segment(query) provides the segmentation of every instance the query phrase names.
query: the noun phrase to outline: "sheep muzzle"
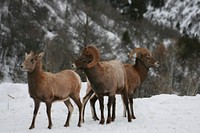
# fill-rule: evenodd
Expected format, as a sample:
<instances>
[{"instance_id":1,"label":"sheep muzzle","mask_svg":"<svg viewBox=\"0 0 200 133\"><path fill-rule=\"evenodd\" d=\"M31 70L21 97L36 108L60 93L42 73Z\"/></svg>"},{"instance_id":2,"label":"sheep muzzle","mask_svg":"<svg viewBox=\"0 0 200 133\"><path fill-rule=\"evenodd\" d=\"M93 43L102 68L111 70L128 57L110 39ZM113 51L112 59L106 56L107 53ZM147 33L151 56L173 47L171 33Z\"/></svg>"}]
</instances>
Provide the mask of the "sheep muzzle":
<instances>
[{"instance_id":1,"label":"sheep muzzle","mask_svg":"<svg viewBox=\"0 0 200 133\"><path fill-rule=\"evenodd\" d=\"M75 70L77 69L77 67L75 63L74 62L71 66L72 69Z\"/></svg>"},{"instance_id":2,"label":"sheep muzzle","mask_svg":"<svg viewBox=\"0 0 200 133\"><path fill-rule=\"evenodd\" d=\"M157 69L160 65L158 61L154 63L154 64Z\"/></svg>"}]
</instances>

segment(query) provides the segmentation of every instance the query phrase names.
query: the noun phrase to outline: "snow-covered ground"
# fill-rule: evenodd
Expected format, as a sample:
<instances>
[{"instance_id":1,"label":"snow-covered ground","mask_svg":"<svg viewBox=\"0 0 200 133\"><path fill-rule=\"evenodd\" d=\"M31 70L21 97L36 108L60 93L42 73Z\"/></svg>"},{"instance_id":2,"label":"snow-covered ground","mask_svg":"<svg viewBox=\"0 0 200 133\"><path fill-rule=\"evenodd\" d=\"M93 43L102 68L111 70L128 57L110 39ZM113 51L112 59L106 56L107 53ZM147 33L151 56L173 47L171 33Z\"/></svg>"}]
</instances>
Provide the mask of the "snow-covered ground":
<instances>
[{"instance_id":1,"label":"snow-covered ground","mask_svg":"<svg viewBox=\"0 0 200 133\"><path fill-rule=\"evenodd\" d=\"M74 105L75 110L74 111L70 123L70 127L67 128L63 127L66 119L67 114L67 110L65 106L62 102L56 102L53 104L52 111L53 128L50 131L47 127L48 123L46 113L46 109L44 104L41 104L40 110L36 120L36 126L34 130L29 130L28 128L31 122L33 109L33 102L28 93L28 88L27 84L2 83L0 86L0 133L25 133L29 132L34 133L44 133L55 132L64 133L68 132L73 133L73 132L90 133L98 132L99 133L111 132L120 133L125 132L130 133L171 133L200 133L200 95L194 96L195 97L185 96L182 97L174 95L159 95L149 98L135 99L134 106L137 119L132 121L132 123L128 123L126 118L122 117L123 108L120 96L117 96L117 116L115 122L108 125L99 125L99 121L93 121L91 117L89 103L86 107L85 123L83 124L81 128L77 127L78 117L78 108ZM85 93L86 87L86 83L83 83L81 94L81 98ZM96 111L99 113L99 110ZM106 111L106 105L105 108Z\"/></svg>"}]
</instances>

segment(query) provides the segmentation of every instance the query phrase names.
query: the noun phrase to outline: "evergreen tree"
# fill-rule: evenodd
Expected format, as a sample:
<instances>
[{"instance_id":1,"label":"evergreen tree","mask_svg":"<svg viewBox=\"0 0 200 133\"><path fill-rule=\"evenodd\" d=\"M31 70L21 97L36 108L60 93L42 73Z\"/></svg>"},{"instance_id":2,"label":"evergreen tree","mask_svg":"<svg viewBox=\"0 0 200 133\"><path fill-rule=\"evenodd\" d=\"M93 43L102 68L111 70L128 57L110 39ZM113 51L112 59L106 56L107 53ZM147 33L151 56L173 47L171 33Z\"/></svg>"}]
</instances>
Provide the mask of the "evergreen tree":
<instances>
[{"instance_id":1,"label":"evergreen tree","mask_svg":"<svg viewBox=\"0 0 200 133\"><path fill-rule=\"evenodd\" d=\"M165 3L164 4L164 0L151 0L151 5L155 8L159 8L163 7Z\"/></svg>"},{"instance_id":2,"label":"evergreen tree","mask_svg":"<svg viewBox=\"0 0 200 133\"><path fill-rule=\"evenodd\" d=\"M132 2L130 6L129 12L131 19L138 20L143 19L143 15L147 10L147 0L132 0Z\"/></svg>"}]
</instances>

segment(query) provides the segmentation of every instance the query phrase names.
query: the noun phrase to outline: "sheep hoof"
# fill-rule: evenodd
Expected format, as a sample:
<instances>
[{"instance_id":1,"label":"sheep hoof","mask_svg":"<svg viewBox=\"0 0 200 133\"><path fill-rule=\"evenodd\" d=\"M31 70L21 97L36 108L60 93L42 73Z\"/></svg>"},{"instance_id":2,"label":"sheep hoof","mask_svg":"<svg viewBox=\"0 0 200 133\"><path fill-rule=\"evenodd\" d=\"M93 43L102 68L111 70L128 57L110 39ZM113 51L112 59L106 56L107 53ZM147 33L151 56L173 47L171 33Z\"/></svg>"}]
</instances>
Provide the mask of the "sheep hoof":
<instances>
[{"instance_id":1,"label":"sheep hoof","mask_svg":"<svg viewBox=\"0 0 200 133\"><path fill-rule=\"evenodd\" d=\"M132 116L132 119L136 119L136 117L134 116Z\"/></svg>"},{"instance_id":2,"label":"sheep hoof","mask_svg":"<svg viewBox=\"0 0 200 133\"><path fill-rule=\"evenodd\" d=\"M52 125L50 125L49 124L48 129L52 129Z\"/></svg>"},{"instance_id":3,"label":"sheep hoof","mask_svg":"<svg viewBox=\"0 0 200 133\"><path fill-rule=\"evenodd\" d=\"M99 124L103 125L105 121L103 120L101 120Z\"/></svg>"},{"instance_id":4,"label":"sheep hoof","mask_svg":"<svg viewBox=\"0 0 200 133\"><path fill-rule=\"evenodd\" d=\"M65 124L64 127L69 127L69 124Z\"/></svg>"},{"instance_id":5,"label":"sheep hoof","mask_svg":"<svg viewBox=\"0 0 200 133\"><path fill-rule=\"evenodd\" d=\"M36 127L32 125L29 127L30 130Z\"/></svg>"},{"instance_id":6,"label":"sheep hoof","mask_svg":"<svg viewBox=\"0 0 200 133\"><path fill-rule=\"evenodd\" d=\"M112 118L112 122L116 121L115 120L115 118Z\"/></svg>"},{"instance_id":7,"label":"sheep hoof","mask_svg":"<svg viewBox=\"0 0 200 133\"><path fill-rule=\"evenodd\" d=\"M110 124L112 121L112 119L110 118L108 118L106 124Z\"/></svg>"},{"instance_id":8,"label":"sheep hoof","mask_svg":"<svg viewBox=\"0 0 200 133\"><path fill-rule=\"evenodd\" d=\"M96 116L97 117L93 117L93 120L96 121L100 119Z\"/></svg>"},{"instance_id":9,"label":"sheep hoof","mask_svg":"<svg viewBox=\"0 0 200 133\"><path fill-rule=\"evenodd\" d=\"M113 116L112 117L112 122L114 122L116 117L115 115Z\"/></svg>"},{"instance_id":10,"label":"sheep hoof","mask_svg":"<svg viewBox=\"0 0 200 133\"><path fill-rule=\"evenodd\" d=\"M81 127L81 124L76 125L79 127Z\"/></svg>"}]
</instances>

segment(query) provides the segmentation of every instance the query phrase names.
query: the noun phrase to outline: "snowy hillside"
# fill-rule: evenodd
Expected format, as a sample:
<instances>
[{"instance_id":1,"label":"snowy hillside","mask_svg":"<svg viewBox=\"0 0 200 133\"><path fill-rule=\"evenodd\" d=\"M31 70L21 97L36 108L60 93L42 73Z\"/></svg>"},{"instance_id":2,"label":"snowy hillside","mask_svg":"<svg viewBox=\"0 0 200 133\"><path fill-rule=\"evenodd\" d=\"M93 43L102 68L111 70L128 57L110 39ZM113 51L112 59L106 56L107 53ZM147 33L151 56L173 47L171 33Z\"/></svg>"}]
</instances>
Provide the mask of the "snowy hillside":
<instances>
[{"instance_id":1,"label":"snowy hillside","mask_svg":"<svg viewBox=\"0 0 200 133\"><path fill-rule=\"evenodd\" d=\"M23 133L27 132L38 133L57 132L61 133L68 132L72 133L76 132L87 133L92 133L96 132L101 133L109 132L122 133L120 132L135 133L189 133L187 132L196 133L200 133L200 95L193 97L185 96L181 97L174 95L160 95L154 96L150 98L136 99L134 107L135 107L135 112L137 119L128 124L127 119L122 117L122 105L121 100L119 96L117 96L117 116L115 122L108 125L99 125L97 121L93 121L91 117L89 105L86 106L86 111L85 122L81 128L77 127L78 117L78 108L74 105L75 109L73 113L72 118L70 122L70 127L67 128L63 127L66 119L67 113L66 107L63 103L59 102L54 103L52 109L52 113L53 127L51 130L47 129L47 119L45 105L41 104L38 116L36 120L36 128L30 131L28 128L32 118L33 106L33 102L28 93L27 84L22 84L2 83L0 86L0 133ZM86 86L85 82L82 89L81 97L85 94Z\"/></svg>"},{"instance_id":2,"label":"snowy hillside","mask_svg":"<svg viewBox=\"0 0 200 133\"><path fill-rule=\"evenodd\" d=\"M18 1L9 0L7 1L1 1L0 4L0 66L0 82L5 81L9 82L11 81L18 82L22 82L24 75L19 71L19 67L21 62L24 57L24 53L32 50L35 51L45 51L46 56L54 61L47 60L51 63L48 64L54 64L58 65L53 68L48 68L46 69L57 71L56 69L66 68L67 65L68 69L74 59L76 53L77 55L83 46L83 44L89 44L94 43L100 48L104 48L110 52L105 52L104 56L112 58L116 57L117 58L127 59L125 52L119 50L119 45L121 42L121 38L116 31L112 30L116 25L115 21L110 19L104 15L100 13L98 15L100 23L96 20L87 14L90 14L83 10L85 6L82 2L77 1L61 0L46 1L44 0L36 0L26 1L28 0ZM58 61L52 58L56 55L62 59ZM105 25L106 29L101 25ZM103 46L103 44L108 46ZM60 51L58 55L58 51ZM45 67L49 67L49 65Z\"/></svg>"},{"instance_id":3,"label":"snowy hillside","mask_svg":"<svg viewBox=\"0 0 200 133\"><path fill-rule=\"evenodd\" d=\"M179 0L173 1L175 0L166 0L165 6L161 8L155 9L151 7L148 7L148 12L144 16L160 24L162 24L169 27L173 27L174 29L178 29L180 32L181 33L185 32L190 35L195 37L196 35L200 40L200 1L198 0Z\"/></svg>"}]
</instances>

